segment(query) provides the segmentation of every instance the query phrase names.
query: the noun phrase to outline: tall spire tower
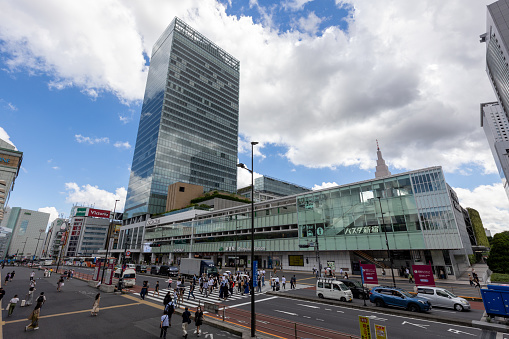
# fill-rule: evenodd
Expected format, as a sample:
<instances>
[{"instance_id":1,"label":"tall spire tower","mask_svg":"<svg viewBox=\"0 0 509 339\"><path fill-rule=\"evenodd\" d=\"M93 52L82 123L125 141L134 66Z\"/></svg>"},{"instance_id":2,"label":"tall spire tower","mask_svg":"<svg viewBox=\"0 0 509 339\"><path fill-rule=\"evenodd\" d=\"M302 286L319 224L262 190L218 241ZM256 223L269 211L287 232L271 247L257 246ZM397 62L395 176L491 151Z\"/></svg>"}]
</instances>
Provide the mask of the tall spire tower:
<instances>
[{"instance_id":1,"label":"tall spire tower","mask_svg":"<svg viewBox=\"0 0 509 339\"><path fill-rule=\"evenodd\" d=\"M382 156L382 154L379 147L378 140L376 140L377 146L377 162L375 174L375 178L379 178L386 177L391 175L391 173L388 168L388 167L385 163L385 161Z\"/></svg>"}]
</instances>

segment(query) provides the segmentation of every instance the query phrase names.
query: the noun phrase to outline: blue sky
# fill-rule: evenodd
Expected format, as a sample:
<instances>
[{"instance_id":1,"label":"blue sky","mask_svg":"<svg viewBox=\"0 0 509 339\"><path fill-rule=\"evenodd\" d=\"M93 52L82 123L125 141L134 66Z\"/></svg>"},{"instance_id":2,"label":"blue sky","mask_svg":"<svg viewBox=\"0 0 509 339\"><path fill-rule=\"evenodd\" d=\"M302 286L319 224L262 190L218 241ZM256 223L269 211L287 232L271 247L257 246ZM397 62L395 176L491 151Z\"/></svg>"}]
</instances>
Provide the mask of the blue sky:
<instances>
[{"instance_id":1,"label":"blue sky","mask_svg":"<svg viewBox=\"0 0 509 339\"><path fill-rule=\"evenodd\" d=\"M94 205L99 208L113 209L115 199L121 199L118 209L123 209L146 79L148 60L153 44L174 16L179 16L241 61L240 138L239 161L250 164L249 141L256 140L255 172L313 188L342 184L374 178L377 138L392 173L397 173L435 165L443 166L448 183L456 189L463 205L478 209L487 227L496 232L507 229L509 206L479 121L479 103L495 100L482 64L486 47L478 43L477 36L485 31L485 2L472 1L443 4L438 1L423 1L413 7L403 0L384 5L365 1L300 0L274 1L219 1L207 0L138 2L134 1L92 1L86 9L69 2L53 0L40 7L28 1L2 1L4 10L0 14L0 137L8 138L24 155L22 168L8 205L66 215L73 204ZM250 182L246 171L239 171L240 185ZM463 17L455 15L461 7Z\"/></svg>"}]
</instances>

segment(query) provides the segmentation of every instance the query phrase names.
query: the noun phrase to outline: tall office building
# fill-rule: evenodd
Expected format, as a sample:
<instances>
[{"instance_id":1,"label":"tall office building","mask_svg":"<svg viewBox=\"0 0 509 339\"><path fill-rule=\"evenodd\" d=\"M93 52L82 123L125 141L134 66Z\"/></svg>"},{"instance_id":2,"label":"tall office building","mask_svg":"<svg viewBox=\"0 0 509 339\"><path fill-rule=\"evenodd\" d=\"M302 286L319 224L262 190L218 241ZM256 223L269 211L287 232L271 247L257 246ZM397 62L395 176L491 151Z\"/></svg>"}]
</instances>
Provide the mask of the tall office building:
<instances>
[{"instance_id":1,"label":"tall office building","mask_svg":"<svg viewBox=\"0 0 509 339\"><path fill-rule=\"evenodd\" d=\"M509 89L509 0L499 0L487 6L487 13L486 32L480 36L482 42L486 42L486 70L498 101L495 103L485 103L481 104L481 126L484 130L505 189L506 193L509 197L508 177L509 171L509 140L507 136L508 129Z\"/></svg>"},{"instance_id":2,"label":"tall office building","mask_svg":"<svg viewBox=\"0 0 509 339\"><path fill-rule=\"evenodd\" d=\"M189 183L204 186L204 191L217 190L231 192L236 192L236 170L238 138L239 92L240 62L178 18L175 18L154 45L150 65L131 170L125 209L124 220L138 215L160 213L165 211L168 186L177 182Z\"/></svg>"},{"instance_id":3,"label":"tall office building","mask_svg":"<svg viewBox=\"0 0 509 339\"><path fill-rule=\"evenodd\" d=\"M482 42L486 42L486 70L500 105L507 117L509 106L509 23L509 0L499 0L487 6L487 27L486 32L480 36Z\"/></svg>"},{"instance_id":4,"label":"tall office building","mask_svg":"<svg viewBox=\"0 0 509 339\"><path fill-rule=\"evenodd\" d=\"M509 199L509 183L507 179L509 176L509 121L501 106L498 102L494 102L490 103L482 103L480 112L481 118L481 126L484 130L500 176Z\"/></svg>"}]
</instances>

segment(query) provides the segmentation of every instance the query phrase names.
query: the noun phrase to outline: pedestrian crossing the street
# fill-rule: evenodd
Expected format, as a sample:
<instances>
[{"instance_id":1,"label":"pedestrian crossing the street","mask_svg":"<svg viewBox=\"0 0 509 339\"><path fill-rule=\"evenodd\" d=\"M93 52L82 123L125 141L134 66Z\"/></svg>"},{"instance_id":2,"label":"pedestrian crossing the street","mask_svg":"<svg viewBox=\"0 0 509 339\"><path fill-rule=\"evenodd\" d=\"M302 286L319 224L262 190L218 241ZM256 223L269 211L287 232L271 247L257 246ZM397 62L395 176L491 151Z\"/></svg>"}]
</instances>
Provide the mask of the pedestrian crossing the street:
<instances>
[{"instance_id":1,"label":"pedestrian crossing the street","mask_svg":"<svg viewBox=\"0 0 509 339\"><path fill-rule=\"evenodd\" d=\"M209 293L205 298L205 293L201 294L198 288L194 291L195 298L194 300L191 294L189 301L188 298L188 289L184 292L183 302L178 303L178 306L189 307L195 308L199 306L203 306L204 302L211 303L220 303L225 300L219 298L219 289L214 289L213 293ZM162 306L165 295L169 292L172 297L172 301L175 302L173 299L174 288L166 288L164 289L160 289L160 294L155 296L153 294L153 290L149 291L145 296L145 299L160 302ZM249 298L250 294L242 294L235 289L233 295L229 295L226 301L228 302L230 301L241 300ZM255 292L255 295L260 295L266 292ZM134 295L141 295L137 291Z\"/></svg>"}]
</instances>

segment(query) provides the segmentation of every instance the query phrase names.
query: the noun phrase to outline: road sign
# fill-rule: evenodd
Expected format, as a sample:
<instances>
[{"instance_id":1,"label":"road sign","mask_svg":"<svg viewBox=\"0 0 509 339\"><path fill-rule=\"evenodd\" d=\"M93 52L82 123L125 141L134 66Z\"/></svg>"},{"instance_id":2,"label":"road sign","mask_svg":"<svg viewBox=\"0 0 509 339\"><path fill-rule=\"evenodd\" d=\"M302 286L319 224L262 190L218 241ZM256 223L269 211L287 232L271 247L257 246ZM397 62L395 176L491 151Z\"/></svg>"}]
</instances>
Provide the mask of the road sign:
<instances>
[{"instance_id":1,"label":"road sign","mask_svg":"<svg viewBox=\"0 0 509 339\"><path fill-rule=\"evenodd\" d=\"M376 339L387 339L387 334L386 327L384 326L375 324L375 331Z\"/></svg>"},{"instance_id":2,"label":"road sign","mask_svg":"<svg viewBox=\"0 0 509 339\"><path fill-rule=\"evenodd\" d=\"M359 320L361 336L361 339L371 339L371 332L369 318L364 316L359 316Z\"/></svg>"},{"instance_id":3,"label":"road sign","mask_svg":"<svg viewBox=\"0 0 509 339\"><path fill-rule=\"evenodd\" d=\"M130 251L126 251L125 255L126 257L130 257L131 253Z\"/></svg>"},{"instance_id":4,"label":"road sign","mask_svg":"<svg viewBox=\"0 0 509 339\"><path fill-rule=\"evenodd\" d=\"M258 261L254 260L256 261L253 261L253 268L254 274L253 283L253 287L257 287L258 270Z\"/></svg>"}]
</instances>

